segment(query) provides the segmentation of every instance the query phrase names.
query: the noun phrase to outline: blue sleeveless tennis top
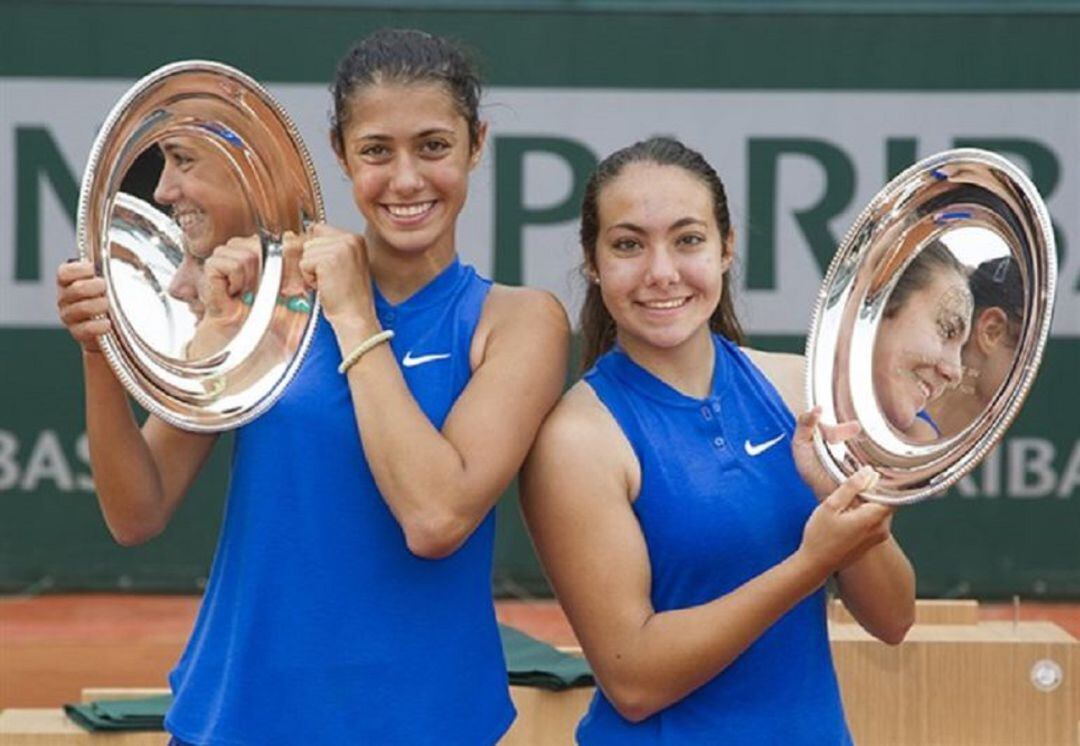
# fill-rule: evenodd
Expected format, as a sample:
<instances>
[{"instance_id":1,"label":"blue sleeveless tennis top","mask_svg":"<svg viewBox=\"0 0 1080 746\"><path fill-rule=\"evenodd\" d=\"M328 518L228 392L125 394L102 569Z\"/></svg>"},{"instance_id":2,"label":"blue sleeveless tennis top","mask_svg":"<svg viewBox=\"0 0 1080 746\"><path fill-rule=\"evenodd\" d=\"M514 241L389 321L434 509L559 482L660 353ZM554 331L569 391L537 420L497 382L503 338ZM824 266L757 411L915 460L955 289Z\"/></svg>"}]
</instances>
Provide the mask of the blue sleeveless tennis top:
<instances>
[{"instance_id":1,"label":"blue sleeveless tennis top","mask_svg":"<svg viewBox=\"0 0 1080 746\"><path fill-rule=\"evenodd\" d=\"M175 698L165 727L184 742L197 745L352 744L428 744L472 746L495 743L514 719L491 594L494 516L492 511L457 552L441 560L422 559L408 552L403 532L381 497L365 459L346 378L335 370L342 358L330 323L320 318L309 351L295 379L272 409L236 433L229 491L221 533L204 599L189 643L170 679ZM376 292L376 311L384 328L396 331L391 344L409 388L427 417L439 429L470 377L469 349L491 283L456 261L402 304L392 305Z\"/></svg>"},{"instance_id":2,"label":"blue sleeveless tennis top","mask_svg":"<svg viewBox=\"0 0 1080 746\"><path fill-rule=\"evenodd\" d=\"M737 346L721 336L714 336L716 361L711 393L701 400L685 396L638 365L618 348L606 353L584 378L618 423L635 452L641 471L641 489L633 506L646 542L652 575L651 601L657 613L703 604L728 593L782 561L799 547L805 522L818 503L797 474L790 449L795 419L773 387ZM600 745L773 744L788 746L850 743L827 637L825 591L821 588L785 614L720 674L678 702L635 725L621 717L599 690L576 733L582 746Z\"/></svg>"}]
</instances>

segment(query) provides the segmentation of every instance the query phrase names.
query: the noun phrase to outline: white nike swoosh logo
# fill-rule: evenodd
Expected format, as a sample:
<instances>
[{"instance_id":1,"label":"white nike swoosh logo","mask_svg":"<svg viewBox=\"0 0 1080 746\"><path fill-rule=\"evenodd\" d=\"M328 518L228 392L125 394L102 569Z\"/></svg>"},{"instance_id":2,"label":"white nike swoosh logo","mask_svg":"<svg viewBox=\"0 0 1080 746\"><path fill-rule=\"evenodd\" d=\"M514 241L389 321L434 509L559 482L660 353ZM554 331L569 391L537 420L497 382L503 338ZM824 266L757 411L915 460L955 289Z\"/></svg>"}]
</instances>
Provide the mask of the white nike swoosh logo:
<instances>
[{"instance_id":1,"label":"white nike swoosh logo","mask_svg":"<svg viewBox=\"0 0 1080 746\"><path fill-rule=\"evenodd\" d=\"M434 354L423 355L416 357L412 357L411 349L406 354L402 360L403 367L412 367L439 360L446 359L451 357L450 353Z\"/></svg>"},{"instance_id":2,"label":"white nike swoosh logo","mask_svg":"<svg viewBox=\"0 0 1080 746\"><path fill-rule=\"evenodd\" d=\"M757 445L753 445L748 439L744 443L745 452L750 456L756 456L767 450L779 442L786 436L783 432L780 435L772 439Z\"/></svg>"}]
</instances>

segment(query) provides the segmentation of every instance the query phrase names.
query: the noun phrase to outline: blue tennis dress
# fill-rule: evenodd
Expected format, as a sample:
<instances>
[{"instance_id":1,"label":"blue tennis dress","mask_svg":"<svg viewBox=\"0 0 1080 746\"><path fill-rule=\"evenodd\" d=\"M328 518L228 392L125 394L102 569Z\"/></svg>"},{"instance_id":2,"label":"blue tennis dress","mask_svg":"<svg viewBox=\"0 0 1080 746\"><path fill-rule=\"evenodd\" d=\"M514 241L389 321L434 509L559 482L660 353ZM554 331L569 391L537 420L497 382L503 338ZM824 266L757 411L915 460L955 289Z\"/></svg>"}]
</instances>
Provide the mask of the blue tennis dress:
<instances>
[{"instance_id":1,"label":"blue tennis dress","mask_svg":"<svg viewBox=\"0 0 1080 746\"><path fill-rule=\"evenodd\" d=\"M342 358L329 322L320 319L309 351L297 375L275 407L236 433L228 502L210 577L191 640L169 679L175 696L165 727L186 744L204 745L347 744L428 744L472 746L495 743L514 719L491 594L494 516L492 511L458 551L443 560L425 560L408 552L403 533L380 495L364 456L346 378L335 370ZM427 417L439 428L470 377L469 348L491 283L456 261L405 302L393 306L377 293L376 308L381 324L396 333L391 343L409 388Z\"/></svg>"},{"instance_id":2,"label":"blue tennis dress","mask_svg":"<svg viewBox=\"0 0 1080 746\"><path fill-rule=\"evenodd\" d=\"M584 378L614 417L633 448L641 468L641 488L633 507L645 538L652 572L651 602L658 613L703 604L728 593L789 557L800 545L803 526L818 502L796 472L790 448L795 419L770 383L735 344L718 335L714 337L716 360L711 392L705 400L688 397L649 373L617 348L604 355ZM621 717L599 690L576 733L582 746L604 744L633 745L742 744L789 746L850 744L827 636L825 590L820 589L787 612L720 674L678 702L635 725Z\"/></svg>"}]
</instances>

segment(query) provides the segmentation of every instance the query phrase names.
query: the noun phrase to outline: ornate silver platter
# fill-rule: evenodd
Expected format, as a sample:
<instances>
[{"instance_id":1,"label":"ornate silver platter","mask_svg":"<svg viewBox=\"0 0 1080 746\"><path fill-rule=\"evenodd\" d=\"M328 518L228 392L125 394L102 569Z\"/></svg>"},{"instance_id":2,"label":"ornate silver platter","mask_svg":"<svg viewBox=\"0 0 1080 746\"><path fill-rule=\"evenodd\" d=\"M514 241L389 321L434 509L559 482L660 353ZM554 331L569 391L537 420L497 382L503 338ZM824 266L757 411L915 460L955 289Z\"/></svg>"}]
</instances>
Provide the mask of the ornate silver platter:
<instances>
[{"instance_id":1,"label":"ornate silver platter","mask_svg":"<svg viewBox=\"0 0 1080 746\"><path fill-rule=\"evenodd\" d=\"M298 269L302 233L310 223L323 220L324 208L312 161L291 119L258 83L237 70L216 62L186 61L163 66L137 82L115 106L94 143L82 183L77 224L79 252L106 281L113 330L100 343L119 380L142 406L167 422L191 431L210 432L238 427L271 407L298 369L313 332L318 310L317 295L303 286Z\"/></svg>"},{"instance_id":2,"label":"ornate silver platter","mask_svg":"<svg viewBox=\"0 0 1080 746\"><path fill-rule=\"evenodd\" d=\"M884 503L907 504L941 493L976 466L1001 437L1018 412L1037 373L1050 327L1056 277L1055 243L1048 212L1034 186L1020 169L995 153L960 148L927 158L898 175L875 196L848 233L823 280L807 344L807 391L809 404L822 407L824 422L860 421L863 434L845 443L815 442L819 457L833 476L840 480L868 463L883 477L865 498Z\"/></svg>"}]
</instances>

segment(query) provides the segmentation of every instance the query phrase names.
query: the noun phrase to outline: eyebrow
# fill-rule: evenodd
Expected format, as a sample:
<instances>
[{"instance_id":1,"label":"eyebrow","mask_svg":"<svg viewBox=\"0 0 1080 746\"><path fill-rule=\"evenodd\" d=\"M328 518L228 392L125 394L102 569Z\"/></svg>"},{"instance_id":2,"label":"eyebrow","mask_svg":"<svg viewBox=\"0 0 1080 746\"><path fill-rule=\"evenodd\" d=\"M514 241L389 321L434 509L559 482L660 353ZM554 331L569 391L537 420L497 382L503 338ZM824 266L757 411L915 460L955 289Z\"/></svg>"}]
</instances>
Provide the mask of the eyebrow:
<instances>
[{"instance_id":1,"label":"eyebrow","mask_svg":"<svg viewBox=\"0 0 1080 746\"><path fill-rule=\"evenodd\" d=\"M707 226L705 222L699 219L691 217L685 217L676 221L668 228L668 232L675 231L691 225ZM645 229L635 224L628 222L622 222L611 226L607 229L609 232L616 229L625 229L638 234L644 234L648 232Z\"/></svg>"},{"instance_id":2,"label":"eyebrow","mask_svg":"<svg viewBox=\"0 0 1080 746\"><path fill-rule=\"evenodd\" d=\"M171 155L179 151L182 151L186 153L193 152L191 147L175 141L162 141L159 146L164 153Z\"/></svg>"},{"instance_id":3,"label":"eyebrow","mask_svg":"<svg viewBox=\"0 0 1080 746\"><path fill-rule=\"evenodd\" d=\"M411 139L419 139L438 134L444 134L455 135L454 130L448 128L438 127L434 127L422 131L412 136ZM379 133L357 135L354 139L356 141L372 141L385 142L392 141L394 138L390 135Z\"/></svg>"},{"instance_id":4,"label":"eyebrow","mask_svg":"<svg viewBox=\"0 0 1080 746\"><path fill-rule=\"evenodd\" d=\"M948 304L948 299L939 300L937 319L937 323L941 323L946 320L959 326L962 333L967 333L970 325L968 319L965 314Z\"/></svg>"}]
</instances>

